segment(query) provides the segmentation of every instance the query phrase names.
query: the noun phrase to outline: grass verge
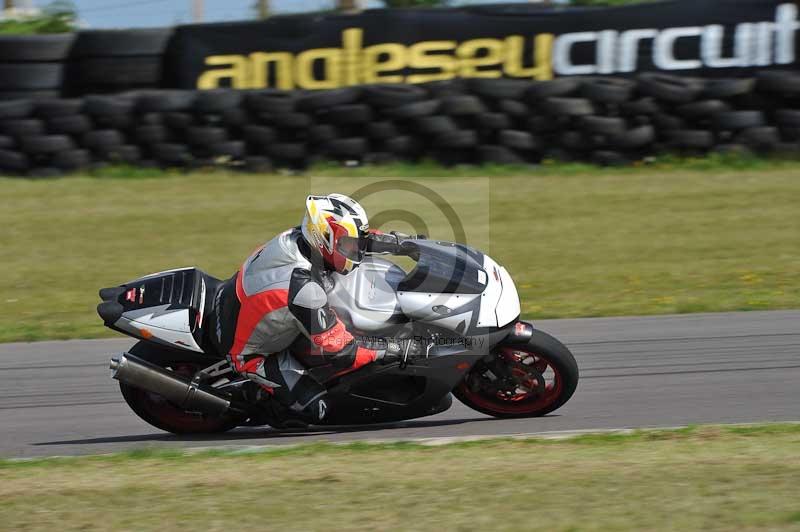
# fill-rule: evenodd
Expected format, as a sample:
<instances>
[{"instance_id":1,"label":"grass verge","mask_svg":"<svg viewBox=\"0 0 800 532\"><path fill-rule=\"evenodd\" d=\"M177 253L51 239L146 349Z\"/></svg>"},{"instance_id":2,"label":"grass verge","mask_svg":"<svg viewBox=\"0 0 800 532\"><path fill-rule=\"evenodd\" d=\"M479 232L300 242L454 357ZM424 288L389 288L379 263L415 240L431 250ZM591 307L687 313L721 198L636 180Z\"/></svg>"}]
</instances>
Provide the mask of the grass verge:
<instances>
[{"instance_id":1,"label":"grass verge","mask_svg":"<svg viewBox=\"0 0 800 532\"><path fill-rule=\"evenodd\" d=\"M110 171L117 177L74 177L50 180L0 179L0 243L0 341L102 337L113 334L103 328L94 311L97 289L167 268L194 265L222 278L231 275L254 247L284 229L300 222L305 194L337 190L346 193L386 178L400 178L435 190L455 209L470 243L485 250L508 269L517 282L525 318L631 315L800 308L800 237L800 164L781 161L744 160L733 170L710 158L696 162L660 162L651 168L602 170L581 166L546 166L535 172L528 168L443 169L433 166L396 166L380 169L317 168L306 176L211 173L182 174L157 172L132 179L124 168ZM448 240L455 234L438 206L418 194L390 191L364 199L372 217L383 210L386 226L403 231L415 229L401 220L386 219L401 211L418 213L428 234Z\"/></svg>"},{"instance_id":2,"label":"grass verge","mask_svg":"<svg viewBox=\"0 0 800 532\"><path fill-rule=\"evenodd\" d=\"M0 521L7 530L127 530L202 529L211 531L244 528L284 530L344 529L349 530L527 530L533 527L557 531L626 529L649 530L798 530L800 526L796 495L800 489L800 425L770 425L747 427L699 427L670 431L640 431L629 435L599 434L554 441L536 439L471 442L429 447L411 443L330 445L318 444L238 455L221 451L192 454L153 450L98 457L0 462Z\"/></svg>"}]
</instances>

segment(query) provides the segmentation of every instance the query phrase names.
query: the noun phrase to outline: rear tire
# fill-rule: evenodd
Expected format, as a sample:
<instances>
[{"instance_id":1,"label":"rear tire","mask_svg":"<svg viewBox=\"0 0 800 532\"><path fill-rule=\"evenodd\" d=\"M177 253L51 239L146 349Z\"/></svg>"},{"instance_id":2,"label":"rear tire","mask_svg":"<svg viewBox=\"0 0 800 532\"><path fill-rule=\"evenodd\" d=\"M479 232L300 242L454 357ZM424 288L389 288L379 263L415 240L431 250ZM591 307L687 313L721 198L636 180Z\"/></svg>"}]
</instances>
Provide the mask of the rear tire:
<instances>
[{"instance_id":1,"label":"rear tire","mask_svg":"<svg viewBox=\"0 0 800 532\"><path fill-rule=\"evenodd\" d=\"M237 416L228 414L217 417L187 412L160 396L120 382L120 390L127 404L140 418L156 428L175 434L220 434L228 431L247 421ZM166 349L139 341L129 352L134 355L165 368L172 368L185 376L212 364L189 353Z\"/></svg>"},{"instance_id":2,"label":"rear tire","mask_svg":"<svg viewBox=\"0 0 800 532\"><path fill-rule=\"evenodd\" d=\"M527 397L516 399L504 399L495 394L488 393L483 389L472 389L469 383L472 377L476 377L475 372L482 372L482 361L475 365L462 382L453 390L453 394L464 404L477 411L498 418L523 418L543 416L563 406L574 395L579 379L579 372L577 364L569 349L555 338L541 331L535 330L526 344L510 344L498 346L500 350L512 350L533 355L538 361L530 367L538 365L542 361L546 361L548 367L552 372L552 383L543 386L537 393Z\"/></svg>"}]
</instances>

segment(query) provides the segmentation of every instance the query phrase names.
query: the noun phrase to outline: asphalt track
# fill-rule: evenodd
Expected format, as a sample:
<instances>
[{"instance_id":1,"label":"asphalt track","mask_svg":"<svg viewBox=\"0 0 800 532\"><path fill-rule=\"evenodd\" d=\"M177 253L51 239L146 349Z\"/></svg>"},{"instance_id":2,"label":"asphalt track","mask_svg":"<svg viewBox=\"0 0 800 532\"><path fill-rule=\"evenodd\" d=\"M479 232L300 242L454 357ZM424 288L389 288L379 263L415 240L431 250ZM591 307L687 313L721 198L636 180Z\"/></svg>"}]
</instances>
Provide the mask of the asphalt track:
<instances>
[{"instance_id":1,"label":"asphalt track","mask_svg":"<svg viewBox=\"0 0 800 532\"><path fill-rule=\"evenodd\" d=\"M334 429L282 432L265 429L241 429L218 437L186 438L162 433L139 420L124 403L107 367L109 356L132 345L127 339L0 345L0 456L15 457L104 453L145 446L243 446L307 442L316 440L403 439L460 436L502 435L596 429L673 426L697 423L733 423L800 420L800 312L794 311L652 317L540 321L536 326L559 337L573 350L581 369L581 380L575 396L565 407L545 418L517 420L493 420L457 403L447 412L420 420L374 427L344 427Z\"/></svg>"}]
</instances>

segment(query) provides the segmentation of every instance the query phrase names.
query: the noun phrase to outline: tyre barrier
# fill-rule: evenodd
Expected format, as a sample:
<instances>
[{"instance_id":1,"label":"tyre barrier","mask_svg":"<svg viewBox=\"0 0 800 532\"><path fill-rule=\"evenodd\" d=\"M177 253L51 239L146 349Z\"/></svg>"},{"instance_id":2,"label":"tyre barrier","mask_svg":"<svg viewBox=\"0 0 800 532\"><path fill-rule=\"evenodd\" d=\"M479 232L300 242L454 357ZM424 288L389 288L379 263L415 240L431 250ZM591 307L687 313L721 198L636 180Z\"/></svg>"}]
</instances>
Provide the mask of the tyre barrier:
<instances>
[{"instance_id":1,"label":"tyre barrier","mask_svg":"<svg viewBox=\"0 0 800 532\"><path fill-rule=\"evenodd\" d=\"M98 93L114 93L128 90L161 88L165 86L164 64L169 41L173 33L173 29L143 29L139 30L94 30L68 34L40 35L0 35L0 102L18 99L44 99Z\"/></svg>"},{"instance_id":2,"label":"tyre barrier","mask_svg":"<svg viewBox=\"0 0 800 532\"><path fill-rule=\"evenodd\" d=\"M769 71L754 79L704 80L645 73L634 79L605 78L561 79L544 82L473 79L414 85L376 85L310 92L213 90L209 91L157 90L63 99L0 101L0 172L12 175L50 176L108 164L124 164L148 167L225 167L262 172L276 167L299 168L324 160L363 164L432 159L442 164L535 164L547 159L618 165L665 153L688 155L739 152L797 154L800 146L800 73Z\"/></svg>"},{"instance_id":3,"label":"tyre barrier","mask_svg":"<svg viewBox=\"0 0 800 532\"><path fill-rule=\"evenodd\" d=\"M58 34L54 35L0 35L0 102L20 98L53 98L61 95L65 80L65 65L75 38L74 34Z\"/></svg>"},{"instance_id":4,"label":"tyre barrier","mask_svg":"<svg viewBox=\"0 0 800 532\"><path fill-rule=\"evenodd\" d=\"M113 93L130 90L158 88L164 86L163 64L168 43L173 33L173 29L142 29L138 30L97 30L78 32L70 53L68 65L65 70L64 91L67 95L76 96L93 93Z\"/></svg>"}]
</instances>

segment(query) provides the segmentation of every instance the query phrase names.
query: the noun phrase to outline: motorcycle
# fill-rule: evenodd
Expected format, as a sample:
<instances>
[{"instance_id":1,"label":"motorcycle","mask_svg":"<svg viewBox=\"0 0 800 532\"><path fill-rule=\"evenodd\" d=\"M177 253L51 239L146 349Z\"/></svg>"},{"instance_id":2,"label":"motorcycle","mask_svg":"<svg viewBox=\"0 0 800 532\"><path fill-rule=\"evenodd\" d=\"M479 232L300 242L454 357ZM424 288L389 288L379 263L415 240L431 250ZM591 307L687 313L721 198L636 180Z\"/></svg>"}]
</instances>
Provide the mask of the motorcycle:
<instances>
[{"instance_id":1,"label":"motorcycle","mask_svg":"<svg viewBox=\"0 0 800 532\"><path fill-rule=\"evenodd\" d=\"M331 274L333 287L328 291L329 303L356 338L368 343L400 338L419 342L426 347L416 358L402 358L385 365L373 363L324 383L333 409L320 423L326 425L352 425L393 422L437 414L451 407L453 395L469 408L499 418L522 418L543 416L563 406L575 392L579 377L576 361L566 346L548 334L519 319L520 303L515 284L506 269L478 250L463 244L412 238L403 242L404 253L416 263L409 272L377 253L369 254L355 271L346 276ZM152 274L118 286L100 290L98 312L107 327L140 340L130 351L112 357L110 367L126 402L139 417L159 429L178 434L221 433L239 426L286 426L287 414L253 383L235 373L224 353L216 352L210 339L215 326L210 318L224 282L192 267Z\"/></svg>"}]
</instances>

